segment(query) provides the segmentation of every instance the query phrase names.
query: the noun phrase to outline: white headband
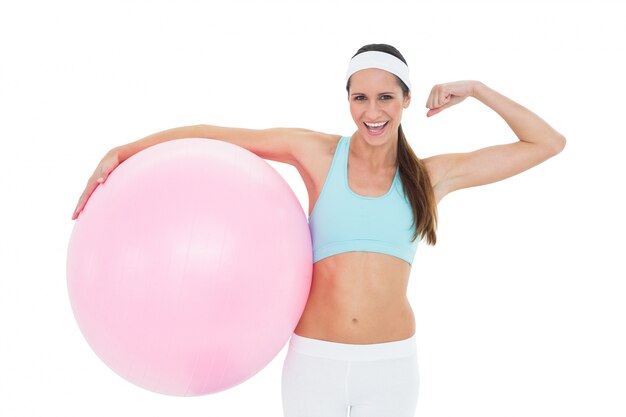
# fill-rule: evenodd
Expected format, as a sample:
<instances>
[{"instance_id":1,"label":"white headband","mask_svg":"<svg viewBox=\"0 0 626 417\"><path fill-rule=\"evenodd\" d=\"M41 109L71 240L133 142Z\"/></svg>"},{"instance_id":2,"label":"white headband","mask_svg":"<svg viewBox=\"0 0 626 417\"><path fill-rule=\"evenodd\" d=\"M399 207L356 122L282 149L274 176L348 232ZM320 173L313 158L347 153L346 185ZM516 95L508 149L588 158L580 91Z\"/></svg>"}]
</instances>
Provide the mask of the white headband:
<instances>
[{"instance_id":1,"label":"white headband","mask_svg":"<svg viewBox=\"0 0 626 417\"><path fill-rule=\"evenodd\" d=\"M384 52L374 51L368 51L359 54L352 58L349 64L346 79L346 83L351 75L360 70L371 68L378 68L389 72L397 76L411 89L411 85L409 79L409 70L407 65L399 59L392 55Z\"/></svg>"}]
</instances>

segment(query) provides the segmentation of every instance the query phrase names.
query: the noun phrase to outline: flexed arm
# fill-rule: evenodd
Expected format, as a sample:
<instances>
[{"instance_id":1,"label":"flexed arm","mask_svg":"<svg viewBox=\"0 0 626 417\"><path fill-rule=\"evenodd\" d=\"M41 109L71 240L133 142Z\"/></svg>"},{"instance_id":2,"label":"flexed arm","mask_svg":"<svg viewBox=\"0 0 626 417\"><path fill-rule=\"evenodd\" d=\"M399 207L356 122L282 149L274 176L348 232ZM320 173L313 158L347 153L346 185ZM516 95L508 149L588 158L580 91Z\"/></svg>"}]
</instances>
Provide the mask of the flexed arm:
<instances>
[{"instance_id":1,"label":"flexed arm","mask_svg":"<svg viewBox=\"0 0 626 417\"><path fill-rule=\"evenodd\" d=\"M488 147L471 152L439 155L424 160L429 170L437 201L447 194L456 190L495 182L515 175L535 166L562 151L566 142L565 137L531 111L480 82L470 80L437 85L433 87L425 107L430 109L427 113L428 118L451 106L459 103L469 96L474 97L499 114L511 128L518 138L518 142Z\"/></svg>"}]
</instances>

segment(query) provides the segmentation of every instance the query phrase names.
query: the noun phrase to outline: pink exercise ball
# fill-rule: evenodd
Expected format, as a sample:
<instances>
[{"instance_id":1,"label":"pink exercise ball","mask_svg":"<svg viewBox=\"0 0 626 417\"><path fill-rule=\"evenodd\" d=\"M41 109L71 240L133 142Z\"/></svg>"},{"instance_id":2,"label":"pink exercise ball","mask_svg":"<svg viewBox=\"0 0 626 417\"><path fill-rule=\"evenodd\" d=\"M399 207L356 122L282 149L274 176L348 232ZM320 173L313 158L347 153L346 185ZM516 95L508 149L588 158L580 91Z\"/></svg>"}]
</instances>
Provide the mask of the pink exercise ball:
<instances>
[{"instance_id":1,"label":"pink exercise ball","mask_svg":"<svg viewBox=\"0 0 626 417\"><path fill-rule=\"evenodd\" d=\"M312 267L312 251L308 224L300 203L287 183L267 162L243 148L223 141L204 139L179 139L152 146L136 154L118 166L93 193L74 226L68 247L67 280L70 302L80 330L95 353L115 372L130 382L152 391L168 395L193 396L218 392L242 383L263 369L280 351L289 339L301 316L310 290Z\"/></svg>"}]
</instances>

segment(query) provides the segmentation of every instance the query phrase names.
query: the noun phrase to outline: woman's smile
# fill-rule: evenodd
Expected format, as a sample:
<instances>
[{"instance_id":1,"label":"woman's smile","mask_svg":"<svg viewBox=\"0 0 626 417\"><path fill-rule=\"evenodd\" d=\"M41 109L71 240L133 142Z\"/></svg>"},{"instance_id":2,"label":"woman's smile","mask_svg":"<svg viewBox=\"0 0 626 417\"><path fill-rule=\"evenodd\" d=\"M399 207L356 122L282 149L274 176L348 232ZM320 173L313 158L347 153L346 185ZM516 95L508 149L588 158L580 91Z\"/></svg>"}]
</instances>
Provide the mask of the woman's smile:
<instances>
[{"instance_id":1,"label":"woman's smile","mask_svg":"<svg viewBox=\"0 0 626 417\"><path fill-rule=\"evenodd\" d=\"M371 136L378 136L382 135L385 131L387 126L388 126L389 121L384 121L386 122L364 122L365 125L368 132Z\"/></svg>"}]
</instances>

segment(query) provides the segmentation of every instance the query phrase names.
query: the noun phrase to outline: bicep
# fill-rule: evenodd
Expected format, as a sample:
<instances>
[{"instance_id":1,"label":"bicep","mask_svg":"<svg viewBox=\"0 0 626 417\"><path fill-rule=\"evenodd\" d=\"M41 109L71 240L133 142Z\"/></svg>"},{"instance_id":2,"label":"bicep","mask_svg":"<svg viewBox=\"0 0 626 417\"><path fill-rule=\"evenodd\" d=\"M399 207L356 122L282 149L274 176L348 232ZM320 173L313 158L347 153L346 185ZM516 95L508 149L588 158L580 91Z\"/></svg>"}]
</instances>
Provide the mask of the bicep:
<instances>
[{"instance_id":1,"label":"bicep","mask_svg":"<svg viewBox=\"0 0 626 417\"><path fill-rule=\"evenodd\" d=\"M431 158L429 166L432 166L433 186L440 198L453 191L457 190L496 182L511 177L539 164L554 155L554 151L544 146L522 141L509 144L497 145L480 149L472 152L439 155Z\"/></svg>"}]
</instances>

